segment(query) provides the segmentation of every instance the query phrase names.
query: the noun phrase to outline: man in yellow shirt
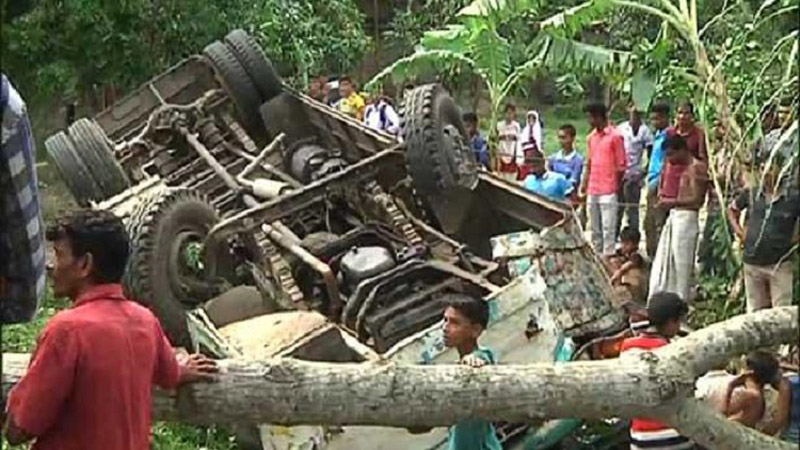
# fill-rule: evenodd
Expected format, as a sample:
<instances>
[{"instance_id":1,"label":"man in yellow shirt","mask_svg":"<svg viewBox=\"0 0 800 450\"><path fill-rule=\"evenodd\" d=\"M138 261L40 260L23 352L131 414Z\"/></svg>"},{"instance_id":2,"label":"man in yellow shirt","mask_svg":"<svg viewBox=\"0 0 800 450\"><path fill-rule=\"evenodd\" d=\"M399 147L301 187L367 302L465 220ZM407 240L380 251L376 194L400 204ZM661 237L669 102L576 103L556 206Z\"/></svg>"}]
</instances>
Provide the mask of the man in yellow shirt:
<instances>
[{"instance_id":1,"label":"man in yellow shirt","mask_svg":"<svg viewBox=\"0 0 800 450\"><path fill-rule=\"evenodd\" d=\"M351 78L347 76L344 76L339 79L339 90L341 98L338 104L338 109L343 113L355 118L360 121L363 121L365 106L366 106L365 101L361 96L356 93Z\"/></svg>"}]
</instances>

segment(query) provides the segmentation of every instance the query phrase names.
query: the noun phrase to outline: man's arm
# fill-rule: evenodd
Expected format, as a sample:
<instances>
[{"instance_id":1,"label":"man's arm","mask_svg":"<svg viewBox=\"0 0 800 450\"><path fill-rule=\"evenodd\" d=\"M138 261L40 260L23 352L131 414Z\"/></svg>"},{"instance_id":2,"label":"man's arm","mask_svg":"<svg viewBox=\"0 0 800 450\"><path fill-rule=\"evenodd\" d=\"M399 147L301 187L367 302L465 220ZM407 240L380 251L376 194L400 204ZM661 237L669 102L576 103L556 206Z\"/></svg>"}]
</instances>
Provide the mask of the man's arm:
<instances>
[{"instance_id":1,"label":"man's arm","mask_svg":"<svg viewBox=\"0 0 800 450\"><path fill-rule=\"evenodd\" d=\"M727 418L732 421L737 422L749 427L754 427L763 415L763 411L761 407L762 402L762 398L757 394L748 390L746 390L735 396L736 397L729 404L726 414Z\"/></svg>"},{"instance_id":2,"label":"man's arm","mask_svg":"<svg viewBox=\"0 0 800 450\"><path fill-rule=\"evenodd\" d=\"M632 261L627 261L621 265L613 274L610 280L612 284L618 281L630 270L635 267L635 263Z\"/></svg>"},{"instance_id":3,"label":"man's arm","mask_svg":"<svg viewBox=\"0 0 800 450\"><path fill-rule=\"evenodd\" d=\"M6 421L3 428L9 442L13 444L23 443L47 432L58 420L63 408L64 403L71 393L75 373L77 369L78 343L73 331L54 319L42 333L26 373L9 394Z\"/></svg>"},{"instance_id":4,"label":"man's arm","mask_svg":"<svg viewBox=\"0 0 800 450\"><path fill-rule=\"evenodd\" d=\"M778 392L777 405L777 410L774 417L762 427L762 431L766 434L771 435L775 435L789 424L791 409L792 392L791 391L791 383L785 377L781 377L777 388Z\"/></svg>"},{"instance_id":5,"label":"man's arm","mask_svg":"<svg viewBox=\"0 0 800 450\"><path fill-rule=\"evenodd\" d=\"M652 151L654 140L654 135L649 127L645 127L645 139L643 145L644 149L644 153L649 164Z\"/></svg>"},{"instance_id":6,"label":"man's arm","mask_svg":"<svg viewBox=\"0 0 800 450\"><path fill-rule=\"evenodd\" d=\"M706 138L705 131L701 128L698 127L699 141L698 148L698 152L699 158L704 162L708 164L709 160L706 143Z\"/></svg>"},{"instance_id":7,"label":"man's arm","mask_svg":"<svg viewBox=\"0 0 800 450\"><path fill-rule=\"evenodd\" d=\"M158 346L153 377L153 383L165 389L175 389L184 384L195 382L210 382L215 380L214 374L218 371L216 363L203 355L198 354L177 356L175 351L164 334L159 324L155 323Z\"/></svg>"},{"instance_id":8,"label":"man's arm","mask_svg":"<svg viewBox=\"0 0 800 450\"><path fill-rule=\"evenodd\" d=\"M628 163L625 142L624 138L619 134L614 137L612 142L614 147L616 165L616 169L621 178L627 168Z\"/></svg>"},{"instance_id":9,"label":"man's arm","mask_svg":"<svg viewBox=\"0 0 800 450\"><path fill-rule=\"evenodd\" d=\"M663 163L661 170L661 173L658 178L657 189L657 207L661 207L665 206L665 200L662 195L663 191L663 186L665 182L666 177L663 175L666 171L669 162L665 160Z\"/></svg>"},{"instance_id":10,"label":"man's arm","mask_svg":"<svg viewBox=\"0 0 800 450\"><path fill-rule=\"evenodd\" d=\"M732 399L734 391L745 384L746 380L753 375L752 371L746 371L741 373L729 381L722 403L720 406L720 412L730 420L735 421L750 426L756 423L760 417L753 417L758 415L760 403L759 397L747 389L740 392Z\"/></svg>"},{"instance_id":11,"label":"man's arm","mask_svg":"<svg viewBox=\"0 0 800 450\"><path fill-rule=\"evenodd\" d=\"M592 163L591 165L592 150L589 144L589 140L587 137L587 155L584 162L584 168L583 173L581 178L581 182L579 192L579 197L585 197L587 189L588 181L590 177L591 169Z\"/></svg>"},{"instance_id":12,"label":"man's arm","mask_svg":"<svg viewBox=\"0 0 800 450\"><path fill-rule=\"evenodd\" d=\"M742 242L744 242L746 235L746 231L741 224L741 211L747 207L748 197L748 193L744 191L728 206L728 221L735 236Z\"/></svg>"}]
</instances>

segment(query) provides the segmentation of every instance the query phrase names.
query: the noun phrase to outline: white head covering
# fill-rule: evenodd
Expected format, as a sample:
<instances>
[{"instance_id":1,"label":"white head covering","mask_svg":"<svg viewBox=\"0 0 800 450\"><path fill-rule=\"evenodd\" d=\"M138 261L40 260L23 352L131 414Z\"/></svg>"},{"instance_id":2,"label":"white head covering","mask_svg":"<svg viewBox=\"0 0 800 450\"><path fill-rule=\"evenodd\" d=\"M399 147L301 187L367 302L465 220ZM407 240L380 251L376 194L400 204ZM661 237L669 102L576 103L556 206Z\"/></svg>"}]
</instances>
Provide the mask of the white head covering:
<instances>
[{"instance_id":1,"label":"white head covering","mask_svg":"<svg viewBox=\"0 0 800 450\"><path fill-rule=\"evenodd\" d=\"M544 153L541 123L538 112L535 110L529 110L526 114L526 120L521 135L520 143L523 144L527 142L535 141L540 152ZM532 115L534 118L534 122L532 125L528 120Z\"/></svg>"}]
</instances>

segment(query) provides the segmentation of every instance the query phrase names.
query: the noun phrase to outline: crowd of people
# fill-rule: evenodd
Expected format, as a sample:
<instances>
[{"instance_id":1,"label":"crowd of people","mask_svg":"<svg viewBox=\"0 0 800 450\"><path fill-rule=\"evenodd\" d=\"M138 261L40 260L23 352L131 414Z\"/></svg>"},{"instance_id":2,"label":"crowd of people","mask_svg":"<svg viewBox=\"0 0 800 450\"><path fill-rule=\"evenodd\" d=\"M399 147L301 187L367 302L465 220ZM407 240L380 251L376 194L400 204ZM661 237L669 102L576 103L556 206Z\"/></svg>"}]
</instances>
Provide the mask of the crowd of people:
<instances>
[{"instance_id":1,"label":"crowd of people","mask_svg":"<svg viewBox=\"0 0 800 450\"><path fill-rule=\"evenodd\" d=\"M391 96L383 92L374 94L366 92L358 92L355 82L348 76L343 76L334 81L330 81L325 77L317 77L311 80L308 89L308 95L312 98L323 103L361 122L371 128L389 133L394 136L399 136L400 128L400 118L394 101Z\"/></svg>"},{"instance_id":2,"label":"crowd of people","mask_svg":"<svg viewBox=\"0 0 800 450\"><path fill-rule=\"evenodd\" d=\"M589 103L584 109L591 130L586 139L585 153L576 147L576 126L565 122L557 128L559 148L546 152L544 123L538 111L529 109L520 123L515 104L506 104L502 120L493 125L497 143L492 143L481 130L479 115L469 111L462 116L473 155L483 170L494 172L498 177L555 200L568 202L576 209L580 223L589 222L591 244L607 265L611 283L648 311L649 326L624 342L623 351L650 350L666 344L677 335L680 324L697 298L695 270L700 229L700 210L706 205L715 212L719 207L710 170L706 131L697 124L694 105L687 101L679 104L673 121L671 104L657 101L649 110L649 125L643 118L646 112L630 105L624 122L613 124L603 103ZM789 124L790 107L784 105L771 113L764 124L765 137L754 147L749 169L764 175L758 183L748 183L743 177L721 180L717 183L735 193L727 207L731 230L743 248L747 311L792 304L794 248L800 241L800 195L798 189L797 133L787 139L783 136ZM722 383L729 388L713 394L718 411L735 420L773 434L787 427L792 402L797 403L800 386L798 376L782 377L775 354L758 352L748 355L743 373ZM694 444L666 426L645 418L632 421L631 436L632 448L696 448ZM369 120L370 111L392 103L387 99L365 100L340 78L339 91L345 97L329 104L373 127L386 130L384 121ZM461 353L469 365L494 364L496 359L477 346L478 330ZM771 384L778 393L778 415L767 420L763 406L763 389ZM468 321L471 311L459 305L449 313L464 322L481 325L480 314ZM474 424L472 428L482 430L470 439L495 449L491 432ZM798 429L796 416L783 437L796 441ZM351 104L367 105L363 116ZM723 137L718 126L711 138L718 141ZM749 213L743 222L742 211ZM390 108L392 119L398 115Z\"/></svg>"},{"instance_id":3,"label":"crowd of people","mask_svg":"<svg viewBox=\"0 0 800 450\"><path fill-rule=\"evenodd\" d=\"M645 303L649 292L674 292L691 304L697 295L694 271L700 233L699 214L708 199L709 205L717 204L710 176L706 132L696 122L694 107L689 101L678 105L675 122L671 118L671 106L665 102L657 102L650 108L650 126L643 121L643 112L631 104L625 121L617 125L611 123L604 104L594 103L586 105L585 110L591 130L586 140L585 158L576 147L576 127L571 124L561 124L557 131L560 148L545 156L543 122L537 111L527 111L524 124L518 123L516 106L507 104L504 118L496 124L496 159L492 161L488 140L480 130L478 116L471 112L463 116L475 158L485 170L493 171L501 178L553 199L569 202L579 214L583 224L588 218L591 244L607 263L614 283L628 288L634 299ZM782 106L751 162L757 172L766 174L758 185L749 187L742 181L729 205L730 227L744 248L745 278L749 311L771 306L790 305L792 298L792 248L800 239L796 230L800 214L800 199L797 188L797 160L790 161L792 139L779 139L788 124L788 107ZM643 254L639 254L639 243L643 232L645 240ZM739 212L750 209L744 223Z\"/></svg>"},{"instance_id":4,"label":"crowd of people","mask_svg":"<svg viewBox=\"0 0 800 450\"><path fill-rule=\"evenodd\" d=\"M575 208L588 212L591 245L607 264L612 284L625 290L632 300L647 306L648 326L623 342L622 352L650 350L665 345L677 335L680 325L698 295L694 276L699 234L699 214L708 199L712 209L716 204L704 129L696 123L694 106L689 102L679 103L675 123L671 119L671 105L658 101L650 110L651 129L642 119L642 112L630 105L627 120L617 126L611 123L605 106L595 102L584 107L591 130L587 138L585 160L575 149L575 126L567 124L558 127L559 150L546 157L542 139L543 124L536 111L528 111L524 125L519 124L514 104L506 105L504 120L497 124L497 162L492 166L485 137L478 131L476 114L464 115L476 160L500 177L551 198L570 202ZM791 111L785 104L765 124L766 135L747 164L761 179L754 183L737 176L723 185L735 192L727 208L730 226L743 249L747 312L792 304L793 266L796 262L796 247L800 240L800 197L798 190L797 134L786 133ZM711 373L702 378L719 381L706 394L719 412L734 420L773 435L784 429L783 438L797 443L800 393L800 380L796 374L783 377L776 354L762 351L749 354L743 372L720 379L718 374ZM631 449L696 449L695 444L664 424L642 417L631 422ZM776 415L769 416L764 405L765 386L771 386L778 394ZM641 193L646 188L644 221L640 221ZM640 251L641 229L646 239L644 252ZM741 212L747 210L749 215L742 221Z\"/></svg>"},{"instance_id":5,"label":"crowd of people","mask_svg":"<svg viewBox=\"0 0 800 450\"><path fill-rule=\"evenodd\" d=\"M215 381L219 367L203 355L176 354L152 311L126 298L120 285L132 244L120 218L105 210L81 210L66 215L45 229L42 223L36 193L35 154L24 102L3 75L0 96L3 129L0 174L7 211L17 222L0 222L0 247L14 264L0 265L0 292L36 306L44 291L44 238L52 243L55 255L52 277L53 294L68 298L74 306L50 319L40 336L28 370L12 390L0 417L4 435L12 445L35 440L34 449L79 448L85 449L148 448L151 442L151 403L154 384L170 390L191 383ZM679 332L693 298L694 260L699 231L698 216L710 189L705 130L695 124L693 104L686 102L678 106L676 125L671 125L669 104L657 103L650 109L652 130L642 121L642 113L631 106L627 121L617 126L610 122L604 104L588 104L585 109L590 127L585 160L575 146L576 128L568 123L558 127L559 150L545 158L543 121L537 111L527 111L524 126L516 121L516 108L509 104L497 129L496 161L473 113L463 115L471 147L483 168L542 195L588 207L592 244L609 265L611 282L626 286L633 298L646 302L648 325L622 343L622 353L651 350L668 344ZM792 303L792 253L798 242L799 209L796 135L786 139L787 110L783 107L757 150L753 162L763 175L758 185L743 185L727 209L732 229L742 243L748 311ZM708 373L699 394L731 420L796 443L800 432L800 378L783 374L776 354L759 350L746 356L741 374ZM495 353L478 343L489 322L489 304L478 297L456 296L447 303L443 315L444 344L458 352L458 363L477 368L498 363ZM323 79L313 81L309 95L370 126L397 135L401 123L390 97L358 95L351 79L341 77L335 95ZM663 423L639 417L631 422L631 449L690 449L696 445ZM451 426L448 449L501 449L491 422L474 418ZM765 398L768 385L777 392L776 414L768 415ZM639 200L644 184L647 190L644 224L639 223ZM645 230L647 257L640 250L640 228ZM32 311L14 311L14 321L24 320Z\"/></svg>"}]
</instances>

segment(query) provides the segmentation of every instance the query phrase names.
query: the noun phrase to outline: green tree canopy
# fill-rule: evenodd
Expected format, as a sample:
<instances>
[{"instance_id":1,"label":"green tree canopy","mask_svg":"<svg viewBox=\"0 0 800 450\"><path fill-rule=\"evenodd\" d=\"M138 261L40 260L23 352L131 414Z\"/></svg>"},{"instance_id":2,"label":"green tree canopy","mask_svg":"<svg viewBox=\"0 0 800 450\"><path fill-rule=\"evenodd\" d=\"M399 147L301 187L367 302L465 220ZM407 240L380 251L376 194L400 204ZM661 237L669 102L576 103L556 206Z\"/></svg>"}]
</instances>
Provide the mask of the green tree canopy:
<instances>
[{"instance_id":1,"label":"green tree canopy","mask_svg":"<svg viewBox=\"0 0 800 450\"><path fill-rule=\"evenodd\" d=\"M284 69L289 77L303 77L309 72L337 72L347 69L360 59L369 44L363 28L364 18L353 0L315 0L303 2L288 0L267 0L256 2L245 0L133 0L127 1L75 0L68 1L40 0L25 14L14 19L2 29L4 70L20 88L29 102L91 94L109 85L125 91L146 80L191 54L200 52L204 46L235 28L245 28L254 33L278 67Z\"/></svg>"}]
</instances>

